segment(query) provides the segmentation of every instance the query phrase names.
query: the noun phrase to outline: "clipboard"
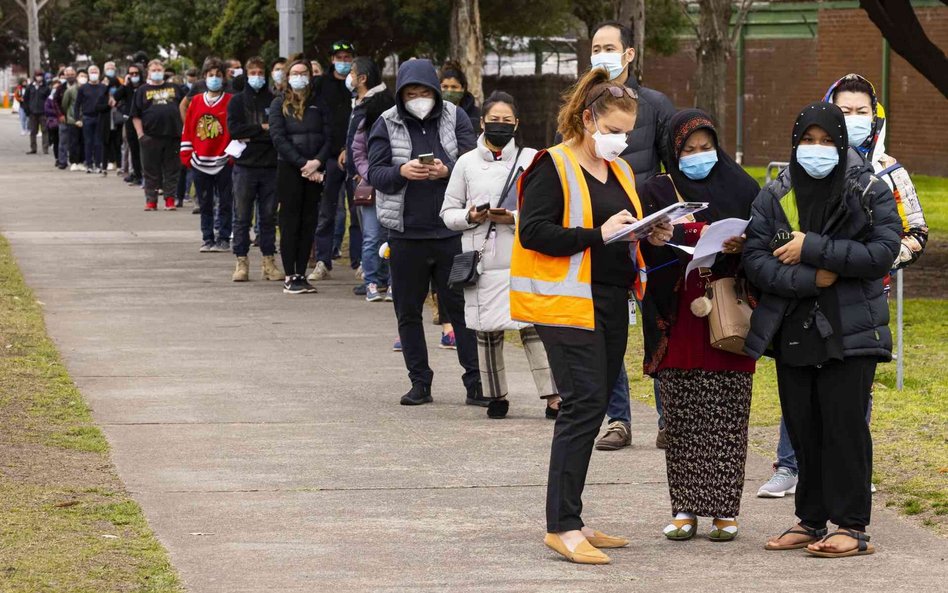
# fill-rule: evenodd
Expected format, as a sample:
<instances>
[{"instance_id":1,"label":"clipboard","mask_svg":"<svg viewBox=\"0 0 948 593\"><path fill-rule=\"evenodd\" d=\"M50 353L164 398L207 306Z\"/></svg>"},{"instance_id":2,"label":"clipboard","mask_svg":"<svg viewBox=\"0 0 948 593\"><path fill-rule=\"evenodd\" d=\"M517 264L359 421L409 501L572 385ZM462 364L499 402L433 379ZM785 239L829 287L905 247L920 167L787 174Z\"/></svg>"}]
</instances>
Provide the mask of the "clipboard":
<instances>
[{"instance_id":1,"label":"clipboard","mask_svg":"<svg viewBox=\"0 0 948 593\"><path fill-rule=\"evenodd\" d=\"M605 240L604 244L610 244L625 239L632 234L635 240L641 240L648 236L653 228L663 223L669 222L676 224L682 219L708 208L709 202L678 202L662 209L632 224L627 225L621 230Z\"/></svg>"}]
</instances>

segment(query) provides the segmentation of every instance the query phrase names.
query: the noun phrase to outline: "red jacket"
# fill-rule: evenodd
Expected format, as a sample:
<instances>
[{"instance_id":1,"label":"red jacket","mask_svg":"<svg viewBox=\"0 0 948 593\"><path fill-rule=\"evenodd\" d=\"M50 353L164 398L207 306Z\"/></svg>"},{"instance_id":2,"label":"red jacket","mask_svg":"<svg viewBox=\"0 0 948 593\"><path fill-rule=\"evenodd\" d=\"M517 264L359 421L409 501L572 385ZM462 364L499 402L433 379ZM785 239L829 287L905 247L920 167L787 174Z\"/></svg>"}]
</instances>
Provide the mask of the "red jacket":
<instances>
[{"instance_id":1,"label":"red jacket","mask_svg":"<svg viewBox=\"0 0 948 593\"><path fill-rule=\"evenodd\" d=\"M227 108L232 95L228 93L223 93L215 99L209 99L208 94L204 93L194 97L188 107L181 140L180 157L183 164L211 175L216 175L228 162L230 158L224 153L231 139L227 126Z\"/></svg>"}]
</instances>

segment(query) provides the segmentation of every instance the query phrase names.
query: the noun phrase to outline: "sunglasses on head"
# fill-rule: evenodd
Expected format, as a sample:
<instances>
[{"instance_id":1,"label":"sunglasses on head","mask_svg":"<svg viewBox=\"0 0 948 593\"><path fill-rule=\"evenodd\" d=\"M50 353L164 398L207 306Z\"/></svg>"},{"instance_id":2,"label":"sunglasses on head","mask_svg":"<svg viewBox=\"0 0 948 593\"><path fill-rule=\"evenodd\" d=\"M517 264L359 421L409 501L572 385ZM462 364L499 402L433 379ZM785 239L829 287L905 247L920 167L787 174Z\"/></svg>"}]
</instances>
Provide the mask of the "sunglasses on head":
<instances>
[{"instance_id":1,"label":"sunglasses on head","mask_svg":"<svg viewBox=\"0 0 948 593\"><path fill-rule=\"evenodd\" d=\"M354 51L353 45L349 43L345 42L337 42L332 44L331 48L333 53L341 51Z\"/></svg>"},{"instance_id":2,"label":"sunglasses on head","mask_svg":"<svg viewBox=\"0 0 948 593\"><path fill-rule=\"evenodd\" d=\"M587 109L600 100L606 93L610 93L613 97L618 99L627 96L634 100L638 100L638 96L636 91L630 87L608 86L600 92L594 99L588 102L585 107Z\"/></svg>"}]
</instances>

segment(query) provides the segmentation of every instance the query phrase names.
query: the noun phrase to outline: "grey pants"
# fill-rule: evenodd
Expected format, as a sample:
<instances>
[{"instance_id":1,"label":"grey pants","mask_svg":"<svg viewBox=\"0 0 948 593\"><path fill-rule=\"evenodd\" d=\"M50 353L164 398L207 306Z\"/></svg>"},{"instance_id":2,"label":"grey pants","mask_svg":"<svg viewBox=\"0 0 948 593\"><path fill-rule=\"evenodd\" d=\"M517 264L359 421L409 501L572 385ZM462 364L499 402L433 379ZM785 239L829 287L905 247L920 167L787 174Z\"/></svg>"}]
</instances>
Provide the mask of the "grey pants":
<instances>
[{"instance_id":1,"label":"grey pants","mask_svg":"<svg viewBox=\"0 0 948 593\"><path fill-rule=\"evenodd\" d=\"M476 332L481 382L487 389L486 395L493 399L506 397L508 393L504 356L504 331L496 332ZM538 393L541 398L548 398L558 393L553 380L552 374L545 349L534 327L530 326L520 330L520 335Z\"/></svg>"},{"instance_id":2,"label":"grey pants","mask_svg":"<svg viewBox=\"0 0 948 593\"><path fill-rule=\"evenodd\" d=\"M49 134L45 129L45 114L31 114L29 118L30 144L30 149L33 153L37 151L37 134L42 133L42 143L43 153L47 155L49 148Z\"/></svg>"}]
</instances>

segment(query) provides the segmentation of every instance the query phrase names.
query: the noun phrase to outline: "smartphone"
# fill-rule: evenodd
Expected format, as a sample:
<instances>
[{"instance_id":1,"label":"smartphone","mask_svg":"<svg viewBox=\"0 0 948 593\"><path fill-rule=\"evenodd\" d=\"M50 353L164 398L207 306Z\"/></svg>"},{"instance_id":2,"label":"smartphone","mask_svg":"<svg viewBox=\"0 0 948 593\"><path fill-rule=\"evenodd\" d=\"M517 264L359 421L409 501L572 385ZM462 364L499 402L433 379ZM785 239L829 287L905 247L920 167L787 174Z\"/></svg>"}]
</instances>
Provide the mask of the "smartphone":
<instances>
[{"instance_id":1,"label":"smartphone","mask_svg":"<svg viewBox=\"0 0 948 593\"><path fill-rule=\"evenodd\" d=\"M434 153L425 153L427 154L422 154L418 156L419 162L424 165L434 165Z\"/></svg>"},{"instance_id":2,"label":"smartphone","mask_svg":"<svg viewBox=\"0 0 948 593\"><path fill-rule=\"evenodd\" d=\"M490 206L489 202L475 206L475 211L478 212L482 212L489 209L491 207Z\"/></svg>"},{"instance_id":3,"label":"smartphone","mask_svg":"<svg viewBox=\"0 0 948 593\"><path fill-rule=\"evenodd\" d=\"M499 215L503 215L507 214L507 210L504 208L490 208L489 211L490 214Z\"/></svg>"},{"instance_id":4,"label":"smartphone","mask_svg":"<svg viewBox=\"0 0 948 593\"><path fill-rule=\"evenodd\" d=\"M769 246L772 252L776 250L790 242L793 238L792 233L789 231L781 229L777 231Z\"/></svg>"}]
</instances>

